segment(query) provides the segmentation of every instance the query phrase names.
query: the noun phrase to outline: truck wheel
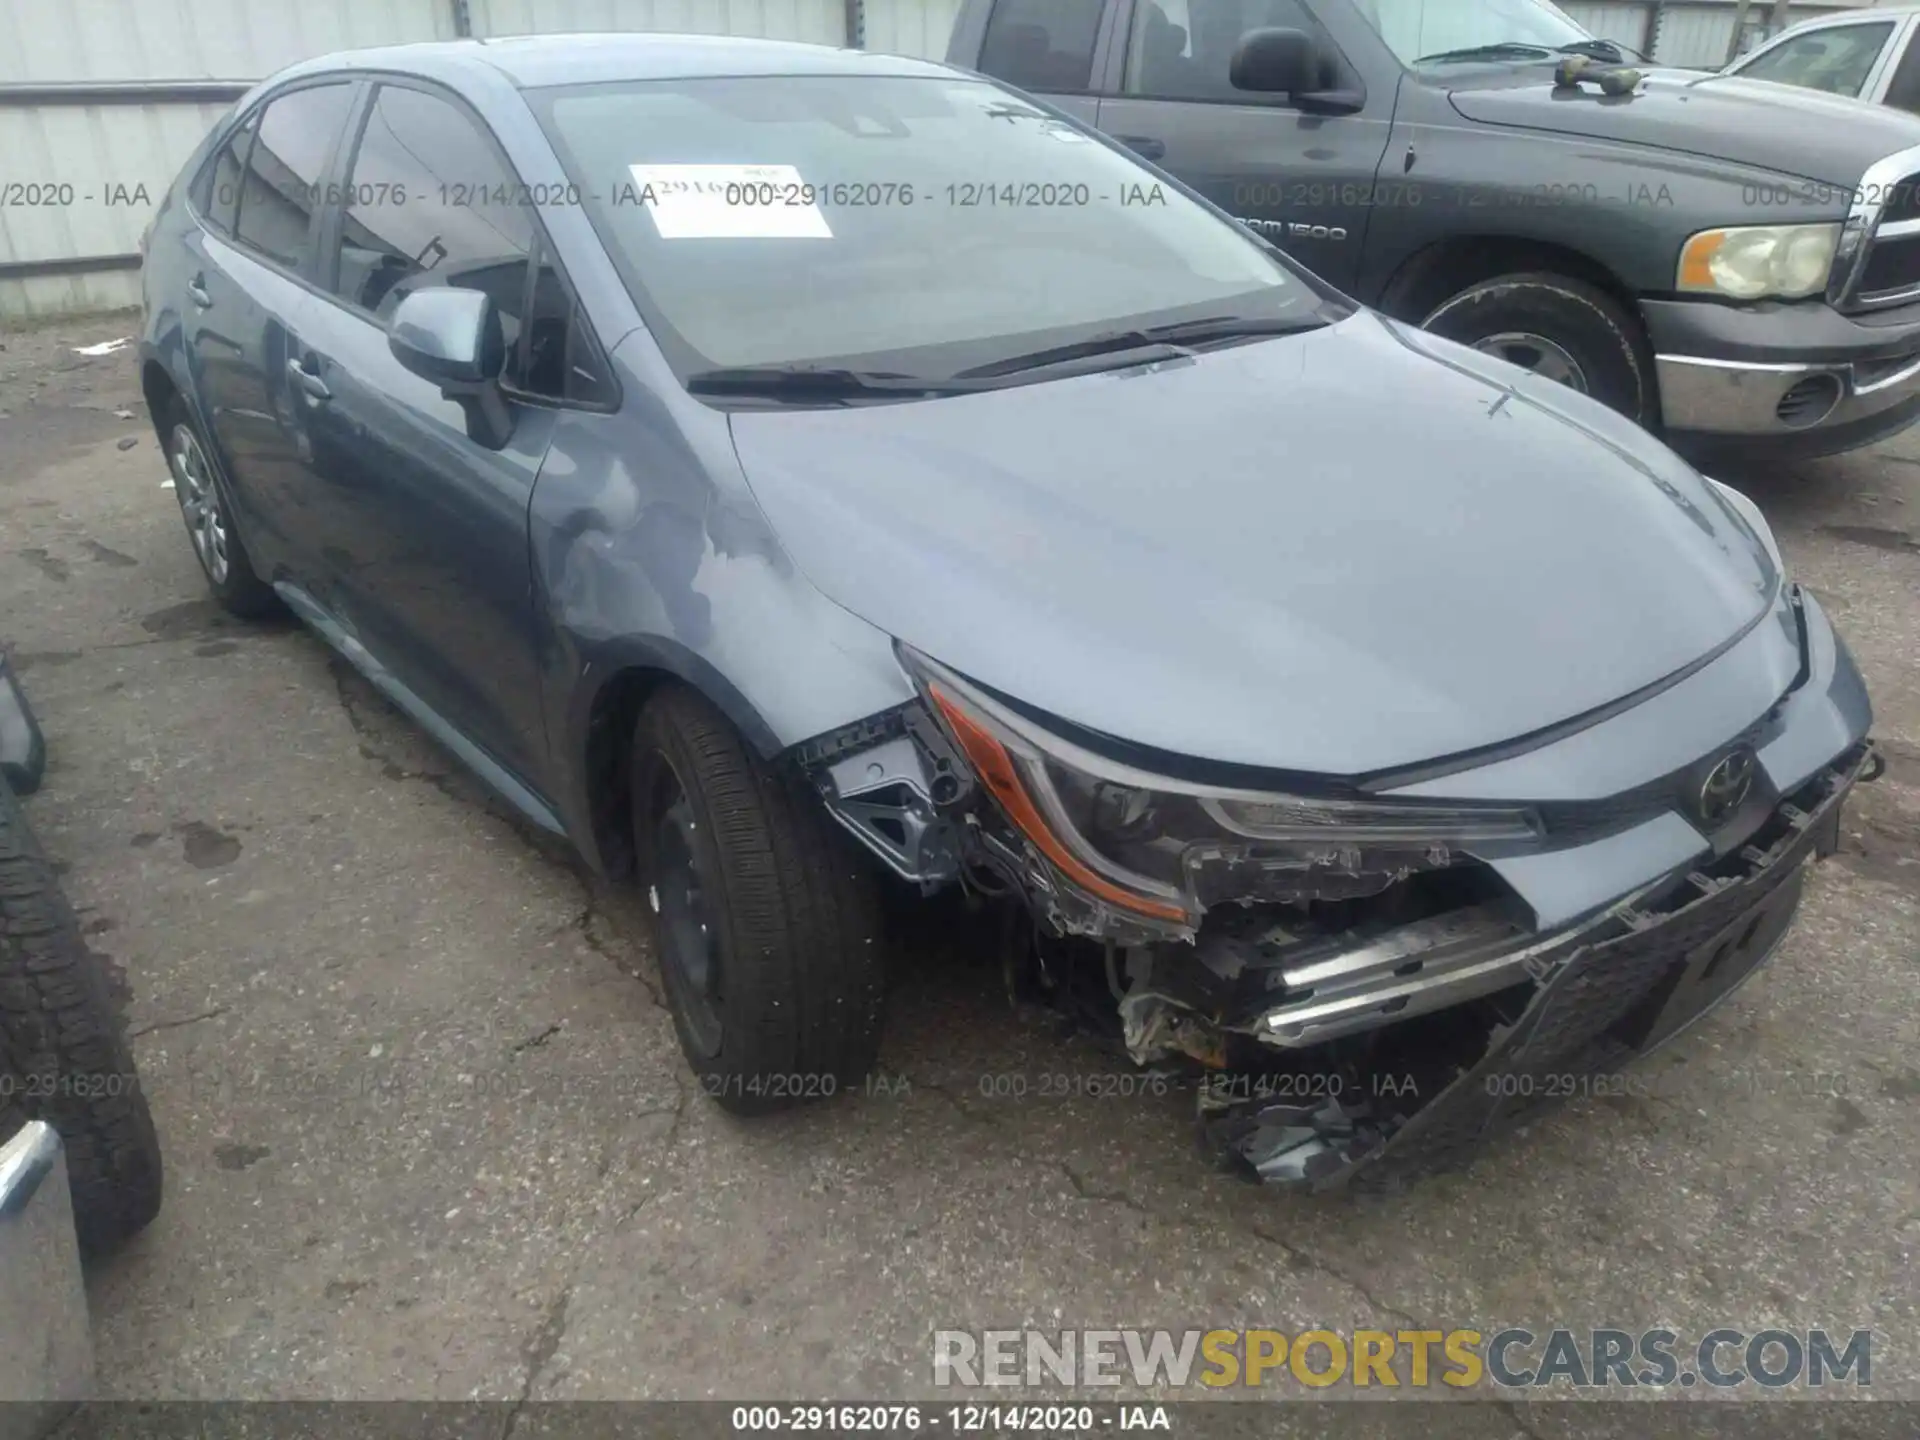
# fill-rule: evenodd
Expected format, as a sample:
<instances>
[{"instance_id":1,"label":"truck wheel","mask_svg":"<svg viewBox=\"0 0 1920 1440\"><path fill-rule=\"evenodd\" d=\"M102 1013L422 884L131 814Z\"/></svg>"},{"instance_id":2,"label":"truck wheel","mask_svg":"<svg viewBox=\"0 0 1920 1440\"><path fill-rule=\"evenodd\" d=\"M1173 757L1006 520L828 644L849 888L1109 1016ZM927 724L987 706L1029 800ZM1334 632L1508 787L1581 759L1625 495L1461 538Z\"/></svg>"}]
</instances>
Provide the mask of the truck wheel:
<instances>
[{"instance_id":1,"label":"truck wheel","mask_svg":"<svg viewBox=\"0 0 1920 1440\"><path fill-rule=\"evenodd\" d=\"M653 697L639 716L633 745L632 804L638 874L652 910L658 960L679 1042L705 1093L736 1114L766 1113L858 1085L875 1064L885 996L881 917L875 878L831 825L816 796L751 753L732 724L695 692L676 686Z\"/></svg>"},{"instance_id":2,"label":"truck wheel","mask_svg":"<svg viewBox=\"0 0 1920 1440\"><path fill-rule=\"evenodd\" d=\"M74 917L10 787L0 782L0 1138L11 1138L28 1120L41 1119L58 1131L65 1149L78 1242L88 1254L111 1250L146 1226L159 1211L162 1195L162 1158L145 1096L140 1088L124 1025L99 959L84 944Z\"/></svg>"},{"instance_id":3,"label":"truck wheel","mask_svg":"<svg viewBox=\"0 0 1920 1440\"><path fill-rule=\"evenodd\" d=\"M167 457L177 499L195 553L215 599L230 613L246 620L278 615L284 607L271 586L258 576L234 525L226 493L217 479L208 448L184 404L177 399L169 405L162 425L167 437Z\"/></svg>"},{"instance_id":4,"label":"truck wheel","mask_svg":"<svg viewBox=\"0 0 1920 1440\"><path fill-rule=\"evenodd\" d=\"M1477 284L1441 303L1422 323L1424 329L1505 360L1584 393L1650 429L1658 422L1657 399L1651 360L1638 325L1613 298L1591 284L1553 273L1500 276Z\"/></svg>"}]
</instances>

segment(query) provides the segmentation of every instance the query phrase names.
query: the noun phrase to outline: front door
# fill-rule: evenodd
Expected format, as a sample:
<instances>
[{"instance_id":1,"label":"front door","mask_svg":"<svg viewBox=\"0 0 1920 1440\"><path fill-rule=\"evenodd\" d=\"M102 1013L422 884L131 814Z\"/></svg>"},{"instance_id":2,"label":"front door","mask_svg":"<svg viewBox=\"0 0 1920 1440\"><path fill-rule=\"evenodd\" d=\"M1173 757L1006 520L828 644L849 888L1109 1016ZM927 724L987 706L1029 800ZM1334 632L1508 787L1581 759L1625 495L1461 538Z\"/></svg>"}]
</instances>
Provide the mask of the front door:
<instances>
[{"instance_id":1,"label":"front door","mask_svg":"<svg viewBox=\"0 0 1920 1440\"><path fill-rule=\"evenodd\" d=\"M1389 135L1397 84L1367 85L1330 34L1300 0L1135 0L1127 33L1119 94L1101 99L1098 126L1198 190L1331 283L1350 290L1356 280L1378 169ZM1228 80L1230 58L1243 34L1269 26L1304 30L1317 41L1323 58L1323 90L1351 92L1360 106L1352 114L1309 114L1291 103L1291 98L1236 90Z\"/></svg>"},{"instance_id":2,"label":"front door","mask_svg":"<svg viewBox=\"0 0 1920 1440\"><path fill-rule=\"evenodd\" d=\"M399 364L388 347L388 324L404 297L428 287L453 286L486 292L501 318L512 372L527 362L519 340L527 309L534 228L518 183L475 117L443 91L384 82L374 90L342 191L347 204L332 226L321 276L334 299L316 299L301 336L300 364L310 379L308 426L319 495L340 523L324 561L324 600L378 659L460 734L537 791L545 768L528 533L528 507L556 418L516 373L505 374L514 429L503 448L491 449L470 437L463 408Z\"/></svg>"}]
</instances>

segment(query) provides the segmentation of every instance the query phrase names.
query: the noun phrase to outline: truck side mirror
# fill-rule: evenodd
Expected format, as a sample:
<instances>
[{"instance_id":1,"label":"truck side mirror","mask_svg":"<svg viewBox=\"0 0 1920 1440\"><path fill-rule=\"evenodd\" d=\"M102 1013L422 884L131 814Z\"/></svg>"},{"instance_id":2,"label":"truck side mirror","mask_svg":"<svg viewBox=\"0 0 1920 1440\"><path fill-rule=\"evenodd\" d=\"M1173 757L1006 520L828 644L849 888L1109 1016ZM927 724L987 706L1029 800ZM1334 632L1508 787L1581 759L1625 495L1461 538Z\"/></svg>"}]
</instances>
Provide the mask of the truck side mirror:
<instances>
[{"instance_id":1,"label":"truck side mirror","mask_svg":"<svg viewBox=\"0 0 1920 1440\"><path fill-rule=\"evenodd\" d=\"M1325 74L1334 68L1314 37L1299 29L1271 27L1247 31L1240 39L1229 61L1229 81L1236 89L1286 95L1298 109L1311 113L1347 114L1364 108L1365 92L1358 89L1323 89Z\"/></svg>"},{"instance_id":2,"label":"truck side mirror","mask_svg":"<svg viewBox=\"0 0 1920 1440\"><path fill-rule=\"evenodd\" d=\"M1322 64L1313 38L1302 30L1287 28L1260 28L1244 33L1230 58L1229 79L1234 88L1269 93L1298 94L1318 90Z\"/></svg>"}]
</instances>

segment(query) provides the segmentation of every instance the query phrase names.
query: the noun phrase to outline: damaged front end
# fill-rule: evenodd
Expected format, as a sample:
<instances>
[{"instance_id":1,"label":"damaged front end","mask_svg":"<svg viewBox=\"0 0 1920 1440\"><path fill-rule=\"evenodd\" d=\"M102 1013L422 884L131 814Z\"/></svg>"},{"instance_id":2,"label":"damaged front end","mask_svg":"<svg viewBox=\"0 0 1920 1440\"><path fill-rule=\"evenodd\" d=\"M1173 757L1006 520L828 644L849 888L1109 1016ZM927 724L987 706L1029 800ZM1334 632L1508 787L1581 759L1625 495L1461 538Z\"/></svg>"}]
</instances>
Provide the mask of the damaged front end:
<instances>
[{"instance_id":1,"label":"damaged front end","mask_svg":"<svg viewBox=\"0 0 1920 1440\"><path fill-rule=\"evenodd\" d=\"M1656 785L1626 809L1386 799L1302 780L1299 794L1223 788L1129 766L1077 743L964 678L902 647L921 698L797 751L832 815L900 876L930 892L951 884L1022 905L1032 916L1031 966L1049 997L1100 1017L1136 1064L1181 1069L1197 1077L1201 1139L1216 1159L1265 1181L1329 1189L1362 1175L1381 1184L1467 1156L1481 1137L1557 1094L1577 1093L1568 1077L1600 1074L1657 1045L1723 997L1773 951L1796 910L1805 857L1836 840L1840 805L1871 754L1863 741L1783 797L1760 791L1687 863L1550 930L1501 876L1498 864L1638 824L1669 798Z\"/></svg>"}]
</instances>

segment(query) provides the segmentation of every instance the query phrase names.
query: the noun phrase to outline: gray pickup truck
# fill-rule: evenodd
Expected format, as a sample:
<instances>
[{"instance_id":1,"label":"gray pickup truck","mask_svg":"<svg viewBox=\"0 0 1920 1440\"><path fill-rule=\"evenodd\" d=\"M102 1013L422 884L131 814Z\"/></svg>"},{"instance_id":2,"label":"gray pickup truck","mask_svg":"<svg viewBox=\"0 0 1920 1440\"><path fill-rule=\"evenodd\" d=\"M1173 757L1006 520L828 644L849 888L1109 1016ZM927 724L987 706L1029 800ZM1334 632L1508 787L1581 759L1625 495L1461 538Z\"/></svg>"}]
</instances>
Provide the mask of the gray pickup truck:
<instances>
[{"instance_id":1,"label":"gray pickup truck","mask_svg":"<svg viewBox=\"0 0 1920 1440\"><path fill-rule=\"evenodd\" d=\"M1876 442L1920 419L1920 117L1858 101L1732 76L1626 68L1627 56L1543 0L963 0L946 58L1027 90L1127 145L1350 294L1384 312L1576 387L1662 434L1692 457L1834 453ZM1025 203L1014 177L981 176L981 203Z\"/></svg>"}]
</instances>

